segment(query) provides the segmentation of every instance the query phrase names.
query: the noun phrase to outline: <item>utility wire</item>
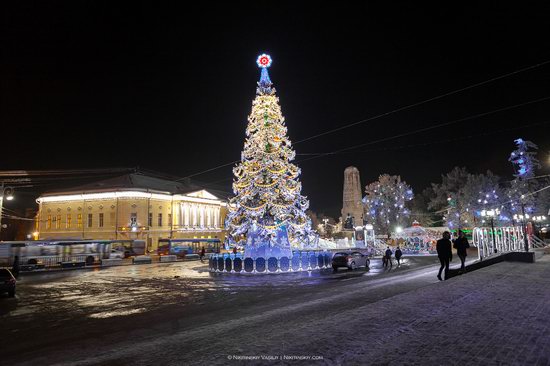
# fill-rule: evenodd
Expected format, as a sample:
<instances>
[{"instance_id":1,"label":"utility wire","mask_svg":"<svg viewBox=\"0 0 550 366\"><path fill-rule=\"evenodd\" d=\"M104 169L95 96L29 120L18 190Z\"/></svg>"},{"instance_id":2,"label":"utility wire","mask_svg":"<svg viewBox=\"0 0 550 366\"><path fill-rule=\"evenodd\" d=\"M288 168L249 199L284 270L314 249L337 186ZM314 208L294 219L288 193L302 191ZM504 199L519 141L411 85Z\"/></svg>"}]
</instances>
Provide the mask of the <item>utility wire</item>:
<instances>
[{"instance_id":1,"label":"utility wire","mask_svg":"<svg viewBox=\"0 0 550 366\"><path fill-rule=\"evenodd\" d=\"M306 141L351 127L359 124L368 122L389 115L421 105L455 94L502 79L523 72L537 68L550 63L550 59L546 61L542 62L526 67L480 82L433 97L425 100L402 107L356 122L331 130L294 142L295 145ZM239 162L239 160L224 164L180 178L178 181L207 173Z\"/></svg>"},{"instance_id":2,"label":"utility wire","mask_svg":"<svg viewBox=\"0 0 550 366\"><path fill-rule=\"evenodd\" d=\"M438 144L444 144L459 141L467 140L475 138L488 136L505 132L527 128L542 125L549 124L550 121L544 121L540 122L493 131L481 133L472 135L468 135L449 139L432 141L428 142L398 146L373 149L358 151L344 151L337 153L329 153L332 154L356 154L373 152L397 150L404 149L428 146ZM296 156L313 156L329 154L326 152L318 152L316 153L297 153Z\"/></svg>"},{"instance_id":3,"label":"utility wire","mask_svg":"<svg viewBox=\"0 0 550 366\"><path fill-rule=\"evenodd\" d=\"M501 108L487 112L480 113L470 116L434 125L403 133L360 144L338 150L298 161L301 162L312 160L317 158L335 154L365 146L396 139L399 138L412 135L419 133L447 126L481 117L516 108L550 99L550 96L542 98L510 106Z\"/></svg>"},{"instance_id":4,"label":"utility wire","mask_svg":"<svg viewBox=\"0 0 550 366\"><path fill-rule=\"evenodd\" d=\"M298 141L293 144L296 144L314 139L318 137L339 131L380 118L421 105L455 94L498 80L529 70L542 66L546 64L550 63L550 59L549 60L533 65L499 76L462 88L454 90L438 96L434 97L415 103L402 107L359 121L342 126Z\"/></svg>"}]
</instances>

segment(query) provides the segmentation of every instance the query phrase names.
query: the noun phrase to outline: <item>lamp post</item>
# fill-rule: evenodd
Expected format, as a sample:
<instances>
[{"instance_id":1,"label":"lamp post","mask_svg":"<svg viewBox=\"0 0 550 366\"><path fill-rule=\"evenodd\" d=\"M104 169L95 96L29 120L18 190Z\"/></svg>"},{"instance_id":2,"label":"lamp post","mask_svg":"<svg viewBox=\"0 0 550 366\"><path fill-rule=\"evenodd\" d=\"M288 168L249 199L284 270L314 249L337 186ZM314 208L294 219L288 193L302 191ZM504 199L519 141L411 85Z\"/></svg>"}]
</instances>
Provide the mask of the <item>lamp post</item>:
<instances>
[{"instance_id":1,"label":"lamp post","mask_svg":"<svg viewBox=\"0 0 550 366\"><path fill-rule=\"evenodd\" d=\"M500 210L498 209L493 209L489 210L482 210L481 212L481 216L485 217L489 217L491 222L491 236L493 247L494 253L497 253L496 242L495 238L494 225L494 217L500 214Z\"/></svg>"},{"instance_id":2,"label":"lamp post","mask_svg":"<svg viewBox=\"0 0 550 366\"><path fill-rule=\"evenodd\" d=\"M9 187L5 187L4 182L3 181L0 185L0 231L1 233L2 226L1 222L2 218L3 206L3 202L4 198L8 201L10 201L14 199L13 192L13 188Z\"/></svg>"},{"instance_id":3,"label":"lamp post","mask_svg":"<svg viewBox=\"0 0 550 366\"><path fill-rule=\"evenodd\" d=\"M522 226L522 230L524 242L524 248L527 253L529 250L527 235L526 230L525 219L529 219L531 217L527 214L525 214L524 207L522 203L522 214L518 215L516 213L513 217L515 221L521 220Z\"/></svg>"}]
</instances>

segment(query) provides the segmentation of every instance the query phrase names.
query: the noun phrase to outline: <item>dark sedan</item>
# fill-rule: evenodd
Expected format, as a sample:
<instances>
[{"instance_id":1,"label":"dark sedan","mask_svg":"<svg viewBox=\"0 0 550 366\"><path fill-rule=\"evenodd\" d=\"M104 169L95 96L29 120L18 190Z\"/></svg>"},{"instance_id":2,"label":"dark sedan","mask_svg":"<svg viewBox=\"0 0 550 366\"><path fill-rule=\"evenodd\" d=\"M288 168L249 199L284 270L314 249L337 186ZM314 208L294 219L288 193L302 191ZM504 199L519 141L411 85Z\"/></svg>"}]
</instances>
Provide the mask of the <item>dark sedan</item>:
<instances>
[{"instance_id":1,"label":"dark sedan","mask_svg":"<svg viewBox=\"0 0 550 366\"><path fill-rule=\"evenodd\" d=\"M335 253L332 259L332 266L335 272L340 267L345 267L351 270L362 267L369 268L370 262L368 256L360 252L354 251L356 252L339 252Z\"/></svg>"},{"instance_id":2,"label":"dark sedan","mask_svg":"<svg viewBox=\"0 0 550 366\"><path fill-rule=\"evenodd\" d=\"M14 276L12 275L11 271L5 268L0 268L0 293L7 292L9 297L13 297L15 296L16 286L16 280Z\"/></svg>"}]
</instances>

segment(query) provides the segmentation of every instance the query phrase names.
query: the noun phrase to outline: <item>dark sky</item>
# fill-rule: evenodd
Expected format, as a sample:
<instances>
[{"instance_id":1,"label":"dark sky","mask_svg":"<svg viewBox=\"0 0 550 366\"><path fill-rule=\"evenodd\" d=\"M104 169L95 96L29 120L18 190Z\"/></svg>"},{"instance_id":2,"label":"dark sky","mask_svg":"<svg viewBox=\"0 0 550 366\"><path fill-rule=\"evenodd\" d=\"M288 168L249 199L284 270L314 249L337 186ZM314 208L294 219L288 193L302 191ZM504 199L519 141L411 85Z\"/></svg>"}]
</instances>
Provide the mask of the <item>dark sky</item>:
<instances>
[{"instance_id":1,"label":"dark sky","mask_svg":"<svg viewBox=\"0 0 550 366\"><path fill-rule=\"evenodd\" d=\"M497 1L468 6L419 7L411 2L393 6L369 5L328 5L317 2L308 6L282 2L259 2L249 6L209 4L197 9L182 1L173 5L136 1L127 3L108 1L33 2L19 1L2 5L0 118L2 125L2 154L0 170L129 167L138 166L182 177L239 159L259 71L254 62L258 53L269 52L274 60L269 75L276 86L292 141L296 141L538 63L550 60L548 10L518 3L508 7ZM489 169L507 179L513 173L507 159L517 136L537 142L548 173L549 123L509 130L518 127L550 121L550 99L422 133L370 145L347 153L304 161L308 156L297 156L298 165L302 168L303 193L310 198L312 209L338 216L341 205L343 169L351 164L359 167L363 186L383 173L399 174L418 192L457 164L477 173ZM550 97L550 63L544 66L334 133L294 145L298 154L328 152L544 97ZM229 188L232 168L226 167L193 178ZM436 141L458 139L444 144Z\"/></svg>"}]
</instances>

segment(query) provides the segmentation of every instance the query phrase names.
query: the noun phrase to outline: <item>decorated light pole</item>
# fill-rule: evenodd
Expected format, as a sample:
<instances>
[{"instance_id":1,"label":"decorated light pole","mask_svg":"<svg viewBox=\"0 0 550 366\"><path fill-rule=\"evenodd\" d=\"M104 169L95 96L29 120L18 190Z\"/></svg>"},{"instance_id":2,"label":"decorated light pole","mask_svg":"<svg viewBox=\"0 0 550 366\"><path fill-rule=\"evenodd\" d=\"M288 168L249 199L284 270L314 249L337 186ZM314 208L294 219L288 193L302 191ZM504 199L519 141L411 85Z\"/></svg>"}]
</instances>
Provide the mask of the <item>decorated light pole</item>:
<instances>
[{"instance_id":1,"label":"decorated light pole","mask_svg":"<svg viewBox=\"0 0 550 366\"><path fill-rule=\"evenodd\" d=\"M1 220L2 222L3 206L3 201L5 198L8 202L14 199L13 193L14 191L12 187L6 187L3 181L0 185L0 233L2 228Z\"/></svg>"},{"instance_id":2,"label":"decorated light pole","mask_svg":"<svg viewBox=\"0 0 550 366\"><path fill-rule=\"evenodd\" d=\"M501 210L497 209L492 209L490 210L482 210L481 212L481 216L484 217L488 217L490 218L491 226L491 237L494 253L497 253L494 225L494 217L499 215Z\"/></svg>"}]
</instances>

